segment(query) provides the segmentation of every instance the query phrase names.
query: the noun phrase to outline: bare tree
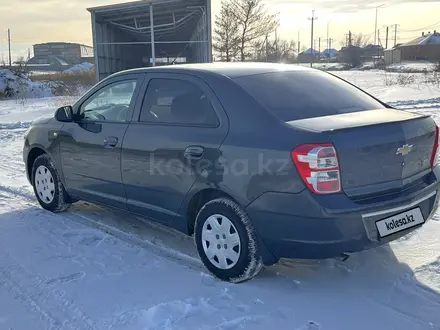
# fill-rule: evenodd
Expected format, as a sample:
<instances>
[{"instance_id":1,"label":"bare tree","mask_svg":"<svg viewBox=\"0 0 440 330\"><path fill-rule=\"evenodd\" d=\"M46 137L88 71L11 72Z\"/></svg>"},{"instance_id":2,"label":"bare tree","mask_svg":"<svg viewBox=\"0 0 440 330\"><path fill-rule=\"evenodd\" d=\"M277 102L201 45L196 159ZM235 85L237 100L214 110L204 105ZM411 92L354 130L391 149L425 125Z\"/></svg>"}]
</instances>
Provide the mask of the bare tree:
<instances>
[{"instance_id":1,"label":"bare tree","mask_svg":"<svg viewBox=\"0 0 440 330\"><path fill-rule=\"evenodd\" d=\"M293 63L296 57L297 50L297 46L295 41L291 41L278 39L274 40L269 40L267 37L266 39L257 41L254 47L255 49L253 59L257 61L275 62L276 63L280 62L285 63Z\"/></svg>"},{"instance_id":2,"label":"bare tree","mask_svg":"<svg viewBox=\"0 0 440 330\"><path fill-rule=\"evenodd\" d=\"M230 2L224 1L221 4L221 10L219 15L216 15L216 27L214 30L214 42L213 46L214 50L220 54L221 60L229 62L235 59L238 53L239 49L238 47L239 43L239 34L238 23L234 12L233 7Z\"/></svg>"},{"instance_id":3,"label":"bare tree","mask_svg":"<svg viewBox=\"0 0 440 330\"><path fill-rule=\"evenodd\" d=\"M7 66L3 53L0 59L0 67L4 68L8 67Z\"/></svg>"},{"instance_id":4,"label":"bare tree","mask_svg":"<svg viewBox=\"0 0 440 330\"><path fill-rule=\"evenodd\" d=\"M370 36L359 33L360 34L355 34L353 35L352 44L354 46L360 47L364 47L371 43L371 39Z\"/></svg>"},{"instance_id":5,"label":"bare tree","mask_svg":"<svg viewBox=\"0 0 440 330\"><path fill-rule=\"evenodd\" d=\"M257 40L262 38L271 33L280 25L276 15L272 15L268 13L265 7L261 2L261 0L232 0L232 5L236 19L239 25L240 36L239 37L239 49L241 61L245 61L246 57L249 56L249 50Z\"/></svg>"}]
</instances>

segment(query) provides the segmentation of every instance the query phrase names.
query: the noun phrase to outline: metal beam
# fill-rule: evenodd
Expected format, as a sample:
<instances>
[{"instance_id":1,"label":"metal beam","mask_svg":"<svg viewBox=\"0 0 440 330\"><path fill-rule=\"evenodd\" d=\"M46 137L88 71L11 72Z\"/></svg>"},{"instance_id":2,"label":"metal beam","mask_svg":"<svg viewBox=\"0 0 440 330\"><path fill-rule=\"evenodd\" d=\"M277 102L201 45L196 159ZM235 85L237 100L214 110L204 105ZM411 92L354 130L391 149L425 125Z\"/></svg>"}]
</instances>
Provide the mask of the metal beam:
<instances>
[{"instance_id":1,"label":"metal beam","mask_svg":"<svg viewBox=\"0 0 440 330\"><path fill-rule=\"evenodd\" d=\"M98 82L100 80L99 73L100 72L99 67L99 55L98 57L99 51L97 45L97 37L96 20L95 13L93 12L91 13L92 27L92 32L94 48L94 54L96 78L96 82Z\"/></svg>"},{"instance_id":2,"label":"metal beam","mask_svg":"<svg viewBox=\"0 0 440 330\"><path fill-rule=\"evenodd\" d=\"M152 65L153 67L156 66L156 58L155 49L154 30L154 16L153 7L154 6L150 5L150 17L151 35L151 42L152 60Z\"/></svg>"},{"instance_id":3,"label":"metal beam","mask_svg":"<svg viewBox=\"0 0 440 330\"><path fill-rule=\"evenodd\" d=\"M211 7L211 0L207 0L207 24L207 40L212 40L212 29L211 12L212 8ZM212 62L212 42L209 42L209 43L208 62Z\"/></svg>"}]
</instances>

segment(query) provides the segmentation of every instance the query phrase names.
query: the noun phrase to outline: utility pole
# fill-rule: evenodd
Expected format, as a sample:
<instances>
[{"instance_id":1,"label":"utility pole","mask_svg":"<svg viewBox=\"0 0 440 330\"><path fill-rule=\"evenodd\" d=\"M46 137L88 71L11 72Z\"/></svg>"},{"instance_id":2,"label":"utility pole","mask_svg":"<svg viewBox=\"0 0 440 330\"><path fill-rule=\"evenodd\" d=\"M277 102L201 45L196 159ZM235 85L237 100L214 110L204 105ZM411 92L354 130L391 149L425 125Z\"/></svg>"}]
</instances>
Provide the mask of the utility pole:
<instances>
[{"instance_id":1,"label":"utility pole","mask_svg":"<svg viewBox=\"0 0 440 330\"><path fill-rule=\"evenodd\" d=\"M330 44L331 42L329 38L329 27L330 21L328 21L327 24L327 63L329 62L330 58Z\"/></svg>"},{"instance_id":2,"label":"utility pole","mask_svg":"<svg viewBox=\"0 0 440 330\"><path fill-rule=\"evenodd\" d=\"M321 50L321 37L319 37L318 44L319 49L318 52L319 53L318 56L320 56Z\"/></svg>"},{"instance_id":3,"label":"utility pole","mask_svg":"<svg viewBox=\"0 0 440 330\"><path fill-rule=\"evenodd\" d=\"M385 45L386 43L385 49L388 49L388 44L389 32L389 28L387 25L386 32L386 41Z\"/></svg>"},{"instance_id":4,"label":"utility pole","mask_svg":"<svg viewBox=\"0 0 440 330\"><path fill-rule=\"evenodd\" d=\"M395 29L394 42L394 46L396 46L397 40L397 24L395 24Z\"/></svg>"},{"instance_id":5,"label":"utility pole","mask_svg":"<svg viewBox=\"0 0 440 330\"><path fill-rule=\"evenodd\" d=\"M376 6L376 10L375 25L375 34L374 45L377 45L377 30L378 14L378 9L383 6L385 5L383 3L382 5Z\"/></svg>"},{"instance_id":6,"label":"utility pole","mask_svg":"<svg viewBox=\"0 0 440 330\"><path fill-rule=\"evenodd\" d=\"M9 67L13 66L12 65L11 49L11 40L10 29L8 29L8 45L9 61Z\"/></svg>"},{"instance_id":7,"label":"utility pole","mask_svg":"<svg viewBox=\"0 0 440 330\"><path fill-rule=\"evenodd\" d=\"M300 43L301 45L300 38L300 30L298 30L298 49L297 58L297 62L299 65L299 61L300 47Z\"/></svg>"},{"instance_id":8,"label":"utility pole","mask_svg":"<svg viewBox=\"0 0 440 330\"><path fill-rule=\"evenodd\" d=\"M314 21L318 19L319 18L314 16L315 10L312 10L312 17L307 19L311 20L311 49L312 55L310 59L310 67L314 66L313 65L313 61L314 49L313 50L314 42L313 34L314 32Z\"/></svg>"},{"instance_id":9,"label":"utility pole","mask_svg":"<svg viewBox=\"0 0 440 330\"><path fill-rule=\"evenodd\" d=\"M377 60L379 57L379 47L381 43L380 40L380 29L378 29L377 34L377 47L376 45L377 51L377 58L378 56Z\"/></svg>"},{"instance_id":10,"label":"utility pole","mask_svg":"<svg viewBox=\"0 0 440 330\"><path fill-rule=\"evenodd\" d=\"M268 61L268 34L266 34L265 45L265 59L267 63Z\"/></svg>"},{"instance_id":11,"label":"utility pole","mask_svg":"<svg viewBox=\"0 0 440 330\"><path fill-rule=\"evenodd\" d=\"M349 34L349 40L348 45L351 46L352 46L352 33L350 29Z\"/></svg>"}]
</instances>

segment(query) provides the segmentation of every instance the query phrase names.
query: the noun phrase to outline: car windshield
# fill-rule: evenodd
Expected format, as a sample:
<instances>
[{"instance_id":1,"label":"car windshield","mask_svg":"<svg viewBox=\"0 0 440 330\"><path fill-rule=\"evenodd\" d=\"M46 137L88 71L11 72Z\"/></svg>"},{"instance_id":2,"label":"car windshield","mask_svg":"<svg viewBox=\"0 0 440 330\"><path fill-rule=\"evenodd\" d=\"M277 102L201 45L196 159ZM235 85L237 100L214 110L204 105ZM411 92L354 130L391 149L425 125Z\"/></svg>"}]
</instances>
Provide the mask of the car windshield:
<instances>
[{"instance_id":1,"label":"car windshield","mask_svg":"<svg viewBox=\"0 0 440 330\"><path fill-rule=\"evenodd\" d=\"M326 73L318 71L314 72L302 72L287 71L283 72L274 72L240 77L233 79L258 101L280 119L286 122L295 120L369 110L385 108L382 104L360 90L338 78Z\"/></svg>"}]
</instances>

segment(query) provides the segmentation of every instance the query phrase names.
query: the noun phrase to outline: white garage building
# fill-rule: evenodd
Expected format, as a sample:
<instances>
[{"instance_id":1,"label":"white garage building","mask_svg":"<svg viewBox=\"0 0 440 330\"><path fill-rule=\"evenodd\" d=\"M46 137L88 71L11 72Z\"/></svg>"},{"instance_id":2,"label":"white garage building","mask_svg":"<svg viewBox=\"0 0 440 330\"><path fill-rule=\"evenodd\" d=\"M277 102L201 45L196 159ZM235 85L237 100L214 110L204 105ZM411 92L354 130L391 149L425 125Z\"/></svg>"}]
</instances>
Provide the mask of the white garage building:
<instances>
[{"instance_id":1,"label":"white garage building","mask_svg":"<svg viewBox=\"0 0 440 330\"><path fill-rule=\"evenodd\" d=\"M196 63L212 61L211 23L211 0L144 0L133 2L91 8L87 9L91 14L93 39L93 45L95 52L95 63L97 74L97 79L101 80L109 75L122 70L147 66L166 65L176 63Z\"/></svg>"}]
</instances>

